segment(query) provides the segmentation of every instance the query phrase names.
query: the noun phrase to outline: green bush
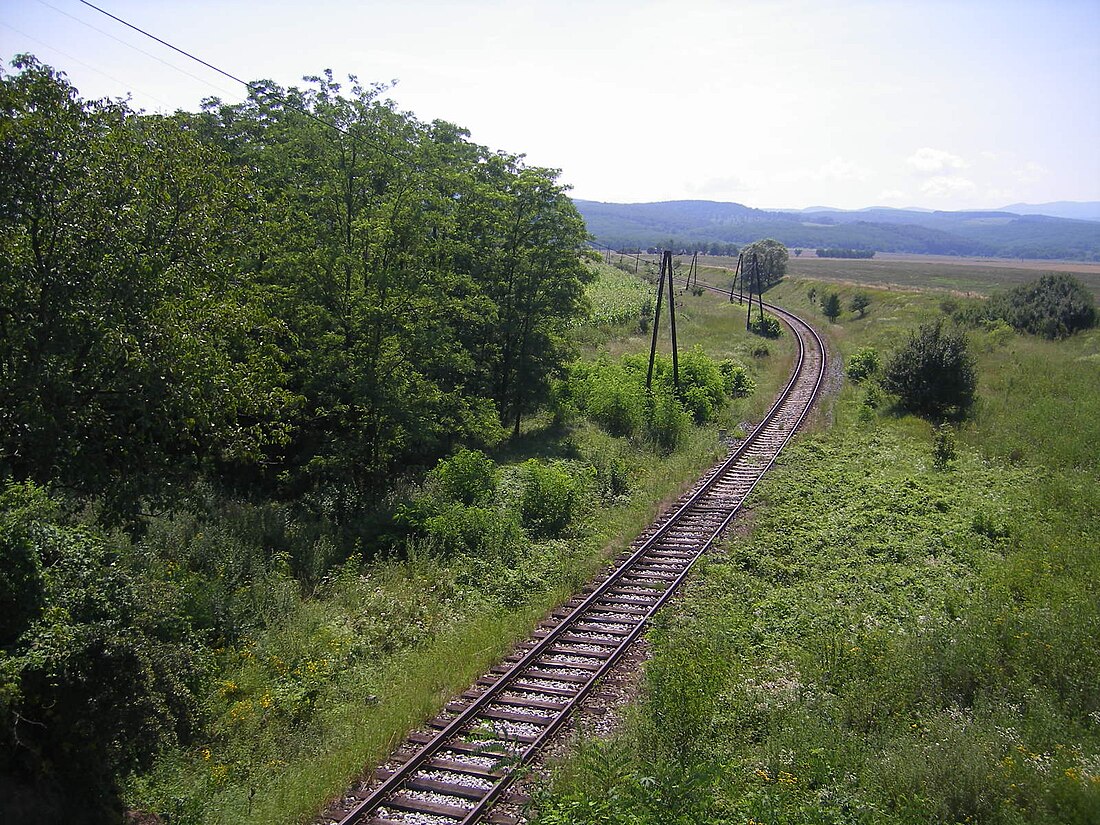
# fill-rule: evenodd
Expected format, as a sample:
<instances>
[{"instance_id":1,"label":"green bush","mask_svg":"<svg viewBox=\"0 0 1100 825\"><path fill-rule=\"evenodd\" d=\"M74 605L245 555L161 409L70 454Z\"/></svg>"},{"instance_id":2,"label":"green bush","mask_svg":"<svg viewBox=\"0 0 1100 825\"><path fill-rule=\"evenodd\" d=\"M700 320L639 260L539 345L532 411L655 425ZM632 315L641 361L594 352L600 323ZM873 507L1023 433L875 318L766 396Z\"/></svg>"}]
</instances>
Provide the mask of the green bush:
<instances>
[{"instance_id":1,"label":"green bush","mask_svg":"<svg viewBox=\"0 0 1100 825\"><path fill-rule=\"evenodd\" d=\"M525 539L518 521L511 512L484 507L469 507L457 505L425 520L425 530L435 548L447 555L455 554L476 556L508 564L514 563L525 545Z\"/></svg>"},{"instance_id":2,"label":"green bush","mask_svg":"<svg viewBox=\"0 0 1100 825\"><path fill-rule=\"evenodd\" d=\"M641 429L643 423L644 387L637 376L625 372L619 367L611 367L594 373L588 386L586 409L589 418L613 436L626 437L633 435Z\"/></svg>"},{"instance_id":3,"label":"green bush","mask_svg":"<svg viewBox=\"0 0 1100 825\"><path fill-rule=\"evenodd\" d=\"M433 470L427 476L426 485L429 490L437 491L444 499L469 506L486 502L492 497L496 489L498 475L495 463L481 451L464 449L447 459L441 459Z\"/></svg>"},{"instance_id":4,"label":"green bush","mask_svg":"<svg viewBox=\"0 0 1100 825\"><path fill-rule=\"evenodd\" d=\"M718 364L698 347L694 347L682 355L679 362L679 399L697 423L704 423L712 419L716 412L725 404L726 398L724 377Z\"/></svg>"},{"instance_id":5,"label":"green bush","mask_svg":"<svg viewBox=\"0 0 1100 825\"><path fill-rule=\"evenodd\" d=\"M900 408L925 416L936 418L964 414L973 403L977 380L974 360L969 352L964 334L944 328L941 320L933 324L923 325L916 332L911 332L907 343L894 354L885 371L883 385L888 391L897 395Z\"/></svg>"},{"instance_id":6,"label":"green bush","mask_svg":"<svg viewBox=\"0 0 1100 825\"><path fill-rule=\"evenodd\" d=\"M731 398L737 398L749 396L755 391L756 385L744 367L731 359L725 359L718 364L718 369L722 376L724 392Z\"/></svg>"},{"instance_id":7,"label":"green bush","mask_svg":"<svg viewBox=\"0 0 1100 825\"><path fill-rule=\"evenodd\" d=\"M871 347L863 347L855 352L848 360L847 373L848 377L857 382L861 381L878 373L880 366L880 361L877 351Z\"/></svg>"},{"instance_id":8,"label":"green bush","mask_svg":"<svg viewBox=\"0 0 1100 825\"><path fill-rule=\"evenodd\" d=\"M44 492L30 485L9 485L0 497L0 547L17 549L18 570L35 603L19 605L24 613L15 615L21 635L5 646L0 673L0 729L5 743L0 758L0 774L9 780L5 795L24 784L52 793L83 801L72 822L112 821L120 817L119 782L128 772L147 768L161 748L188 741L199 721L198 691L210 664L192 633L178 601L178 592L169 582L152 580L125 564L112 540L92 529L63 524ZM6 811L5 800L0 800L0 815Z\"/></svg>"},{"instance_id":9,"label":"green bush","mask_svg":"<svg viewBox=\"0 0 1100 825\"><path fill-rule=\"evenodd\" d=\"M756 334L768 338L776 339L782 334L782 325L778 319L770 315L765 315L762 319L758 316L752 319L750 323L750 330Z\"/></svg>"},{"instance_id":10,"label":"green bush","mask_svg":"<svg viewBox=\"0 0 1100 825\"><path fill-rule=\"evenodd\" d=\"M990 301L986 311L990 317L1003 319L1016 329L1051 339L1063 338L1078 331L1090 328L1098 322L1094 297L1079 280L1068 274L1049 274L1029 283L1021 285L1005 293L995 295Z\"/></svg>"},{"instance_id":11,"label":"green bush","mask_svg":"<svg viewBox=\"0 0 1100 825\"><path fill-rule=\"evenodd\" d=\"M654 390L646 409L646 432L648 437L659 451L666 454L673 452L685 439L690 429L692 418L669 389L663 388Z\"/></svg>"},{"instance_id":12,"label":"green bush","mask_svg":"<svg viewBox=\"0 0 1100 825\"><path fill-rule=\"evenodd\" d=\"M546 464L531 458L522 465L523 492L520 502L520 513L523 525L536 537L547 537L557 535L566 529L579 512L584 501L585 485L562 467Z\"/></svg>"}]
</instances>

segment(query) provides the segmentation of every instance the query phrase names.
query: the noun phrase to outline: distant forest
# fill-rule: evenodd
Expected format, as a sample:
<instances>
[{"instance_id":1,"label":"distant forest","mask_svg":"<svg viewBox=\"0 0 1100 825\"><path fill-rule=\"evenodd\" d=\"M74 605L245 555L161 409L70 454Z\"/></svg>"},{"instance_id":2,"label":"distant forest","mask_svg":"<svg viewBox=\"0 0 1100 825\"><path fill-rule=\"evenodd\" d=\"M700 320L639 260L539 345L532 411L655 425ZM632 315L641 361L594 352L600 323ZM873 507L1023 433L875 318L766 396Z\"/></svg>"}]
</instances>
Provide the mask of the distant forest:
<instances>
[{"instance_id":1,"label":"distant forest","mask_svg":"<svg viewBox=\"0 0 1100 825\"><path fill-rule=\"evenodd\" d=\"M998 212L922 212L913 210L871 209L853 212L831 211L784 212L759 210L738 204L703 201L677 201L657 203L619 204L577 200L573 201L598 241L617 248L645 248L655 246L696 249L712 244L742 244L764 237L774 238L792 248L840 248L873 251L1037 259L1100 261L1100 222Z\"/></svg>"}]
</instances>

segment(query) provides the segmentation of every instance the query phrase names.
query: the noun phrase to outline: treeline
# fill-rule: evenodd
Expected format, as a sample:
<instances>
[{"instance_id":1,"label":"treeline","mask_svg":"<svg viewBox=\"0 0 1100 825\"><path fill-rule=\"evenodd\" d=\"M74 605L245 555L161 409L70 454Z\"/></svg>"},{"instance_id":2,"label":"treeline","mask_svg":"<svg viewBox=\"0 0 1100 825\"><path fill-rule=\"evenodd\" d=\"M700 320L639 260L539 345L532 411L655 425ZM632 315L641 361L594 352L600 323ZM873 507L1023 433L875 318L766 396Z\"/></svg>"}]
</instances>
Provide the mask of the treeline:
<instances>
[{"instance_id":1,"label":"treeline","mask_svg":"<svg viewBox=\"0 0 1100 825\"><path fill-rule=\"evenodd\" d=\"M0 286L0 476L48 484L77 495L99 497L107 517L131 523L148 503L171 499L199 478L228 490L300 501L338 516L379 494L403 473L431 465L458 444L492 444L541 402L567 354L565 330L583 306L585 225L550 170L525 166L519 157L488 150L449 122L423 123L382 98L386 88L313 76L302 89L254 82L246 102L207 101L200 113L138 114L121 101L83 101L63 75L23 55L2 78L0 243L6 271Z\"/></svg>"},{"instance_id":2,"label":"treeline","mask_svg":"<svg viewBox=\"0 0 1100 825\"><path fill-rule=\"evenodd\" d=\"M845 248L819 248L815 250L818 258L839 258L862 259L872 259L876 253L872 250Z\"/></svg>"}]
</instances>

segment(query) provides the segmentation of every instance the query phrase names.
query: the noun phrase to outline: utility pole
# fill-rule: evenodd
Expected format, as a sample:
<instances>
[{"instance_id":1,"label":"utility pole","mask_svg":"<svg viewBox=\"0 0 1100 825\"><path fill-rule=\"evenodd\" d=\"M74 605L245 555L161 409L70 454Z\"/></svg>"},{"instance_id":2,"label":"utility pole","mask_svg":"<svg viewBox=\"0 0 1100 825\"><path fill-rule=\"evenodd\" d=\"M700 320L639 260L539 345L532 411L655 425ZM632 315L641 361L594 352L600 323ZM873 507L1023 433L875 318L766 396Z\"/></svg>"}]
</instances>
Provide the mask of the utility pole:
<instances>
[{"instance_id":1,"label":"utility pole","mask_svg":"<svg viewBox=\"0 0 1100 825\"><path fill-rule=\"evenodd\" d=\"M678 347L675 314L675 295L673 285L673 275L672 254L670 250L663 250L658 291L651 340L651 347L646 385L647 390L651 389L662 301L666 279L668 284L670 316L672 343L672 353L674 385L678 388Z\"/></svg>"}]
</instances>

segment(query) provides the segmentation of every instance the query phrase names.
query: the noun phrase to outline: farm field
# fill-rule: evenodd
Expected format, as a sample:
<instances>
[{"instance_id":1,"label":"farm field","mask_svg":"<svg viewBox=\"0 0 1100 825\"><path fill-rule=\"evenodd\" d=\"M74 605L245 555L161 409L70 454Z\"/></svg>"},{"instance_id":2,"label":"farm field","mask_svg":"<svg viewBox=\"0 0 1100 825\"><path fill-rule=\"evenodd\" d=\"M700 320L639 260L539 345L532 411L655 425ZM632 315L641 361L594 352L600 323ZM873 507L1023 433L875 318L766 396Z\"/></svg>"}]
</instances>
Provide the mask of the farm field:
<instances>
[{"instance_id":1,"label":"farm field","mask_svg":"<svg viewBox=\"0 0 1100 825\"><path fill-rule=\"evenodd\" d=\"M610 739L582 738L538 798L539 825L722 823L1092 823L1100 819L1100 665L1093 640L1100 631L1100 559L1096 555L1100 452L1100 329L1055 342L994 328L969 334L978 369L978 400L970 417L941 442L929 422L893 411L872 383L847 381L831 406L832 427L803 435L759 490L740 530L698 572L683 596L648 636L655 651L628 722ZM790 277L767 294L770 299L816 321L843 358L871 346L885 359L915 325L942 317L943 291L861 289L872 298L864 318L846 311L832 324L820 314L820 297L834 283Z\"/></svg>"},{"instance_id":2,"label":"farm field","mask_svg":"<svg viewBox=\"0 0 1100 825\"><path fill-rule=\"evenodd\" d=\"M891 286L923 290L934 289L970 295L987 296L993 292L1031 281L1048 272L1071 272L1095 295L1100 296L1100 264L971 258L957 258L946 256L887 254L879 253L872 259L848 259L818 258L811 253L797 257L790 255L788 274L794 277L865 286ZM700 261L704 266L732 270L736 264L736 259L700 255ZM690 256L681 256L683 269L690 261ZM728 288L728 284L712 279L714 283Z\"/></svg>"}]
</instances>

